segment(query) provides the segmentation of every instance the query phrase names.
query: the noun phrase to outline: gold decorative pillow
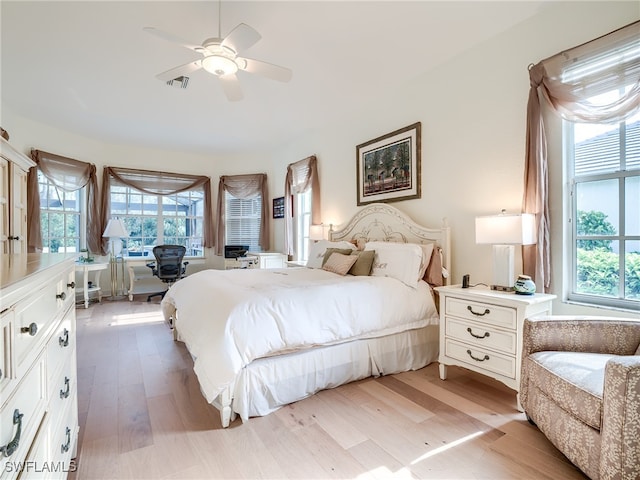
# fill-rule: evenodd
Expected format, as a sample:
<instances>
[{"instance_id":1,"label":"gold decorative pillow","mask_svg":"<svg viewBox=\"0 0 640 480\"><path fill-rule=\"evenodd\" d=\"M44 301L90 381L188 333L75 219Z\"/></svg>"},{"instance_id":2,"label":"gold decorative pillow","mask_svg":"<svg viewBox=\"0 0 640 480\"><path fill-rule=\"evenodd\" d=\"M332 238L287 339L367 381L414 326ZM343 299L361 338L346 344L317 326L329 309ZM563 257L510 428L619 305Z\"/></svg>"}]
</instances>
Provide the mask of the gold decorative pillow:
<instances>
[{"instance_id":1,"label":"gold decorative pillow","mask_svg":"<svg viewBox=\"0 0 640 480\"><path fill-rule=\"evenodd\" d=\"M322 267L323 270L329 271L343 276L347 274L356 261L357 261L358 257L354 255L347 255L335 252L329 256L327 260Z\"/></svg>"},{"instance_id":2,"label":"gold decorative pillow","mask_svg":"<svg viewBox=\"0 0 640 480\"><path fill-rule=\"evenodd\" d=\"M375 250L368 250L364 251L354 251L350 254L357 257L357 260L351 268L348 273L352 275L359 276L369 276L371 272L375 256Z\"/></svg>"},{"instance_id":3,"label":"gold decorative pillow","mask_svg":"<svg viewBox=\"0 0 640 480\"><path fill-rule=\"evenodd\" d=\"M325 253L324 254L323 258L322 265L324 265L332 253L339 253L344 255L348 255L353 251L352 249L342 248L335 248L331 247L333 248L327 248Z\"/></svg>"}]
</instances>

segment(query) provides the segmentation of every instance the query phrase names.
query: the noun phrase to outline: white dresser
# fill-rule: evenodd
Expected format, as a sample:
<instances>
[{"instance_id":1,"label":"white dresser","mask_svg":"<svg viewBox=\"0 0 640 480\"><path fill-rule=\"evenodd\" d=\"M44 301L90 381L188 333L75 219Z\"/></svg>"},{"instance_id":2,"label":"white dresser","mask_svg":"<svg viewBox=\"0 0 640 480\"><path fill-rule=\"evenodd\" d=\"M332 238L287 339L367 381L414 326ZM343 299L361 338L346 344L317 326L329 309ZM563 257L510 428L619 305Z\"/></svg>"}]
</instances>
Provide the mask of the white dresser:
<instances>
[{"instance_id":1,"label":"white dresser","mask_svg":"<svg viewBox=\"0 0 640 480\"><path fill-rule=\"evenodd\" d=\"M484 288L462 288L458 286L436 287L440 300L440 350L439 357L440 379L445 380L447 376L447 365L461 366L498 380L514 390L519 391L521 360L523 323L525 318L535 315L551 313L552 301L557 296L548 294L522 295L494 291Z\"/></svg>"},{"instance_id":2,"label":"white dresser","mask_svg":"<svg viewBox=\"0 0 640 480\"><path fill-rule=\"evenodd\" d=\"M74 465L70 460L75 457L78 432L75 315L75 256L61 254L22 254L18 255L1 255L0 260L0 433L0 479L65 478Z\"/></svg>"}]
</instances>

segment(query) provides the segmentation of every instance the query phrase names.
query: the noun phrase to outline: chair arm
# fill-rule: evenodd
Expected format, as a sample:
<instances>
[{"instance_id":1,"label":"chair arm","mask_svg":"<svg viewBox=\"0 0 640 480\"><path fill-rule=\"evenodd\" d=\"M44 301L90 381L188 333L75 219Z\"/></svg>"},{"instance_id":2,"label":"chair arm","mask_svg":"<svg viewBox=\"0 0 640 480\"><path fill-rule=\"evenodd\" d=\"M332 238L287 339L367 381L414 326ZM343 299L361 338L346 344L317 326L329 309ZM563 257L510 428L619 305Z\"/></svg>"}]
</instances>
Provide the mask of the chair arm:
<instances>
[{"instance_id":1,"label":"chair arm","mask_svg":"<svg viewBox=\"0 0 640 480\"><path fill-rule=\"evenodd\" d=\"M600 479L640 479L640 443L638 439L640 435L640 355L614 357L608 362L605 368L602 421L601 433L602 437L601 446Z\"/></svg>"},{"instance_id":2,"label":"chair arm","mask_svg":"<svg viewBox=\"0 0 640 480\"><path fill-rule=\"evenodd\" d=\"M640 344L640 320L614 317L596 316L564 316L553 315L533 317L525 319L523 329L523 343L522 358L539 351L566 351L600 353L605 353L617 355L633 355Z\"/></svg>"}]
</instances>

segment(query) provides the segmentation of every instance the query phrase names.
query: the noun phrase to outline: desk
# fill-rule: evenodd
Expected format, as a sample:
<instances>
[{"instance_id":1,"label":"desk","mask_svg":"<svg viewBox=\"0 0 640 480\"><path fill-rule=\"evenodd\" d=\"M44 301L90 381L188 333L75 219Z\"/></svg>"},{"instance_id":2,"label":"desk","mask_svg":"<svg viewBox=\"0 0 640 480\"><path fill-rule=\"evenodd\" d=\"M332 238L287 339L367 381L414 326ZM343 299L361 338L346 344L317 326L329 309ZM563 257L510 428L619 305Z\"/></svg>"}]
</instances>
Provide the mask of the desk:
<instances>
[{"instance_id":1,"label":"desk","mask_svg":"<svg viewBox=\"0 0 640 480\"><path fill-rule=\"evenodd\" d=\"M125 288L129 301L132 301L134 294L151 293L157 292L163 286L162 282L153 276L151 269L147 267L147 263L155 263L156 259L153 255L148 256L126 256L121 258L125 264L128 275L128 289L125 281ZM186 273L189 274L189 266L196 265L201 265L206 263L204 258L186 257L182 260L190 263ZM136 274L136 267L138 270Z\"/></svg>"},{"instance_id":2,"label":"desk","mask_svg":"<svg viewBox=\"0 0 640 480\"><path fill-rule=\"evenodd\" d=\"M100 281L101 270L106 270L109 265L108 263L101 263L97 262L83 263L76 262L75 267L75 272L82 272L83 276L83 280L81 292L83 293L84 305L87 309L89 305L89 297L91 292L98 292L98 300L101 301L102 296L101 292ZM91 286L89 286L89 272L96 271L94 281Z\"/></svg>"}]
</instances>

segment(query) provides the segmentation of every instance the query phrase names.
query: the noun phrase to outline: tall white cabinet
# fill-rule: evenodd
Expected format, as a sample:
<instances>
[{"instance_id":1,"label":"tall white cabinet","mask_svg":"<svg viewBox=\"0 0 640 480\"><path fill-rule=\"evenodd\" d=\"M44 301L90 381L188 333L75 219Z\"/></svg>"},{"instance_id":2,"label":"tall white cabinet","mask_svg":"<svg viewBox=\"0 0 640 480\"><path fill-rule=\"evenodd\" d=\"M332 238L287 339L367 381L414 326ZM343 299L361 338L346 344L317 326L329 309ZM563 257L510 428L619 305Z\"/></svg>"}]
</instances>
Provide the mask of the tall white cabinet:
<instances>
[{"instance_id":1,"label":"tall white cabinet","mask_svg":"<svg viewBox=\"0 0 640 480\"><path fill-rule=\"evenodd\" d=\"M75 294L75 264L73 256L62 254L31 254L1 255L0 298L0 479L64 479L73 468L72 458L76 455L78 429Z\"/></svg>"},{"instance_id":2,"label":"tall white cabinet","mask_svg":"<svg viewBox=\"0 0 640 480\"><path fill-rule=\"evenodd\" d=\"M10 145L4 138L0 137L1 142L0 155L0 254L27 253L27 177L28 169L36 165L33 161Z\"/></svg>"}]
</instances>

